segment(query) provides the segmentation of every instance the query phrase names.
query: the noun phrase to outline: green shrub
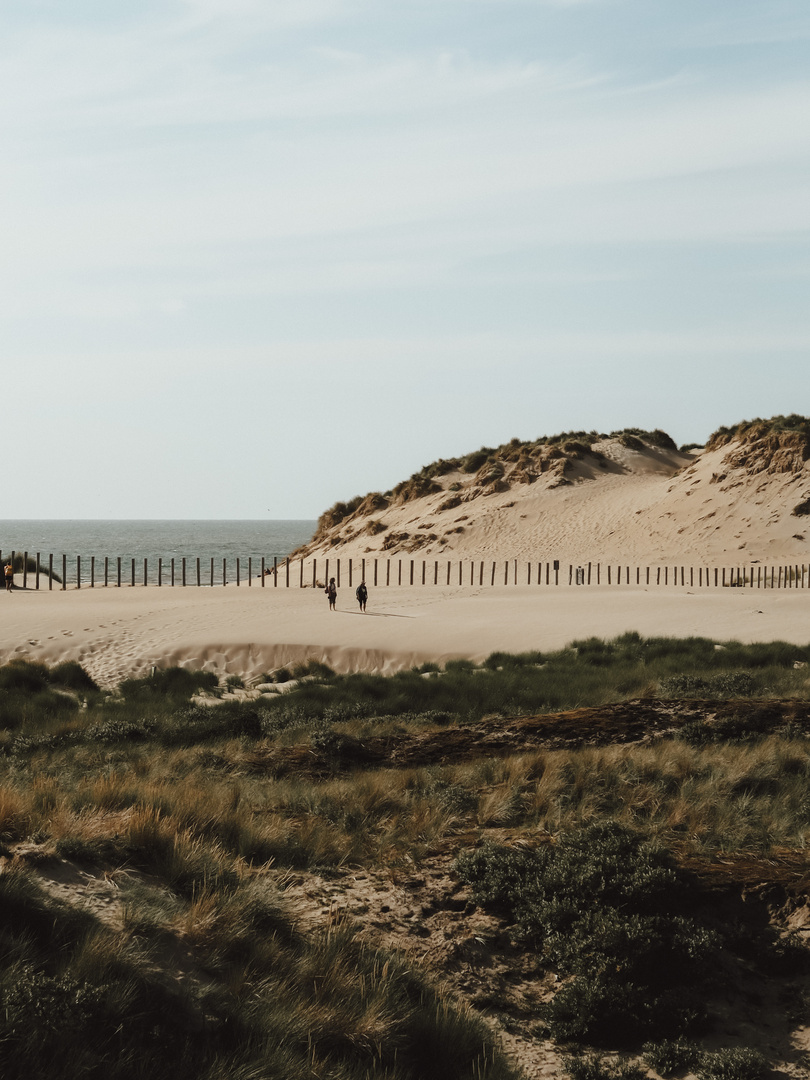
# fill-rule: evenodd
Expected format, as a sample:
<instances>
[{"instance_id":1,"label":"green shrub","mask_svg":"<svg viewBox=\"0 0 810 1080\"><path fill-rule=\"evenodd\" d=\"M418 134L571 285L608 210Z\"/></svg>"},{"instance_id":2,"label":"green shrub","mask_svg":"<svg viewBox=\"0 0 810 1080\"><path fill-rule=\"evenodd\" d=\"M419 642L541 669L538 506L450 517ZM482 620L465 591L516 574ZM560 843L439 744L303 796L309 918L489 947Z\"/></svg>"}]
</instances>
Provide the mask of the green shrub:
<instances>
[{"instance_id":1,"label":"green shrub","mask_svg":"<svg viewBox=\"0 0 810 1080\"><path fill-rule=\"evenodd\" d=\"M573 1055L563 1058L562 1064L567 1074L574 1080L646 1080L647 1073L641 1068L633 1063L621 1062L614 1064L596 1054L590 1055Z\"/></svg>"},{"instance_id":2,"label":"green shrub","mask_svg":"<svg viewBox=\"0 0 810 1080\"><path fill-rule=\"evenodd\" d=\"M642 1047L643 1058L646 1064L662 1076L666 1077L677 1072L694 1071L702 1058L702 1052L697 1044L689 1040L679 1038L674 1040L665 1040L647 1043Z\"/></svg>"},{"instance_id":3,"label":"green shrub","mask_svg":"<svg viewBox=\"0 0 810 1080\"><path fill-rule=\"evenodd\" d=\"M561 838L556 845L529 851L488 845L456 861L457 874L470 886L474 900L507 916L516 939L537 950L546 962L563 974L574 976L543 1010L553 1038L597 1041L604 1045L625 1046L644 1036L671 1037L695 1027L703 1017L701 993L717 943L715 934L682 914L689 888L676 871L670 857L644 843L640 836L610 821L588 827Z\"/></svg>"},{"instance_id":4,"label":"green shrub","mask_svg":"<svg viewBox=\"0 0 810 1080\"><path fill-rule=\"evenodd\" d=\"M96 692L99 688L97 684L77 661L65 661L50 669L50 681L52 685L61 687L79 692Z\"/></svg>"},{"instance_id":5,"label":"green shrub","mask_svg":"<svg viewBox=\"0 0 810 1080\"><path fill-rule=\"evenodd\" d=\"M698 1080L763 1080L770 1071L765 1059L758 1051L747 1048L727 1048L716 1052L704 1054L697 1071Z\"/></svg>"},{"instance_id":6,"label":"green shrub","mask_svg":"<svg viewBox=\"0 0 810 1080\"><path fill-rule=\"evenodd\" d=\"M196 671L178 667L171 667L163 669L155 669L148 677L125 680L120 684L119 690L126 700L146 702L155 699L189 700L193 695L204 690L214 690L218 685L218 678L214 672Z\"/></svg>"}]
</instances>

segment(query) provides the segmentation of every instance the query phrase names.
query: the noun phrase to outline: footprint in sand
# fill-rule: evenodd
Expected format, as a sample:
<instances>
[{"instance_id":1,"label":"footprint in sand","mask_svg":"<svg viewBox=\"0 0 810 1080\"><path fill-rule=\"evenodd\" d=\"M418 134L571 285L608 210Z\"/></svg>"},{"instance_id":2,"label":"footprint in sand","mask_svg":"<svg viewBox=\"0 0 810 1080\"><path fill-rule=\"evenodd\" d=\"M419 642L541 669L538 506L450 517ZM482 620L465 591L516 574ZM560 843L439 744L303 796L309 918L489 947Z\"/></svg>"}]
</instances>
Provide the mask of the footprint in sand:
<instances>
[{"instance_id":1,"label":"footprint in sand","mask_svg":"<svg viewBox=\"0 0 810 1080\"><path fill-rule=\"evenodd\" d=\"M33 639L29 639L29 640L28 644L32 646L36 646L40 644L39 640Z\"/></svg>"},{"instance_id":2,"label":"footprint in sand","mask_svg":"<svg viewBox=\"0 0 810 1080\"><path fill-rule=\"evenodd\" d=\"M62 631L63 636L73 636L73 632L71 631Z\"/></svg>"}]
</instances>

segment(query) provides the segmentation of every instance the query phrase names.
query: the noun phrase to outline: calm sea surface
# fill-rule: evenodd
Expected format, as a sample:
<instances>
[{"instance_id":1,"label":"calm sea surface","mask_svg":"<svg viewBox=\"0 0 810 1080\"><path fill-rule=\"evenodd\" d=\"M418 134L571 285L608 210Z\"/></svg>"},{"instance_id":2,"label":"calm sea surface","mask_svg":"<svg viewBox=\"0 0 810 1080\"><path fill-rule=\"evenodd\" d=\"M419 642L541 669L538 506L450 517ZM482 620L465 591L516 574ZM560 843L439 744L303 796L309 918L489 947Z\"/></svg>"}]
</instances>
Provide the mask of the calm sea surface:
<instances>
[{"instance_id":1,"label":"calm sea surface","mask_svg":"<svg viewBox=\"0 0 810 1080\"><path fill-rule=\"evenodd\" d=\"M38 551L46 565L50 554L54 554L54 568L61 572L62 555L68 555L69 576L73 578L77 555L81 556L83 580L88 579L91 557L95 557L97 576L106 557L113 563L120 556L126 573L135 558L140 579L143 572L143 560L148 558L150 579L156 574L158 557L163 560L164 572L172 560L200 558L205 567L213 557L220 570L224 558L233 566L238 557L246 568L248 558L253 558L255 571L262 557L271 563L274 557L282 559L311 538L316 528L315 520L0 520L0 552L6 557L13 550L35 556Z\"/></svg>"}]
</instances>

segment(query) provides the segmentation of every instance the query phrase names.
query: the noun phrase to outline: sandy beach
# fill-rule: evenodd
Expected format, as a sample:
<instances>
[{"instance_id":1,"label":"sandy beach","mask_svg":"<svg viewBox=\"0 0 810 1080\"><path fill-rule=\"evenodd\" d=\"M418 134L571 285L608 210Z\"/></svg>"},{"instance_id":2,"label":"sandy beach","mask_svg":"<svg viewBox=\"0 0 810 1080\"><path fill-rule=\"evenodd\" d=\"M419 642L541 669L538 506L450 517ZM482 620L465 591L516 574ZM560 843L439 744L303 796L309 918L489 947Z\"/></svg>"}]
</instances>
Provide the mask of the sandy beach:
<instances>
[{"instance_id":1,"label":"sandy beach","mask_svg":"<svg viewBox=\"0 0 810 1080\"><path fill-rule=\"evenodd\" d=\"M359 613L352 589L341 588L335 613L330 612L323 592L309 588L260 588L255 581L253 587L177 588L136 587L3 592L0 661L21 657L53 664L68 659L78 660L98 682L107 686L156 666L180 665L253 678L280 666L311 658L323 660L341 672L365 670L388 673L426 661L465 657L479 661L494 651L552 650L591 635L609 638L633 629L644 635L707 636L719 641L734 639L746 642L780 639L804 645L810 640L810 590L713 589L702 592L687 587L567 586L408 586L371 589L367 613Z\"/></svg>"}]
</instances>

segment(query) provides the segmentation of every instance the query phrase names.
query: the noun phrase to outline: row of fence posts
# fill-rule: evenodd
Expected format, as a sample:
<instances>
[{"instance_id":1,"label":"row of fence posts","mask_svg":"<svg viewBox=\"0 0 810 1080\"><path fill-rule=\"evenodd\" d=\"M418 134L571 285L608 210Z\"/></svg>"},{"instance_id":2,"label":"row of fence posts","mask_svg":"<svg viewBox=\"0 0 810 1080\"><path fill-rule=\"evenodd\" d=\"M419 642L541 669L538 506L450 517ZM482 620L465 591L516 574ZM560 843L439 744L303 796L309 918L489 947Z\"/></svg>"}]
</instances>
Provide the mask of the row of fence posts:
<instances>
[{"instance_id":1,"label":"row of fence posts","mask_svg":"<svg viewBox=\"0 0 810 1080\"><path fill-rule=\"evenodd\" d=\"M567 567L567 585L617 584L688 586L702 588L713 587L810 588L810 566L800 565L772 567L753 565L746 567L634 567L589 562L585 565ZM367 561L372 564L372 584L390 586L394 576L396 585L433 584L456 584L455 563L448 559L445 574L438 560L421 560L421 575L417 560L409 559L403 576L403 559L398 559L392 576L392 559L386 558L383 575L377 558L360 560L360 580L366 581ZM201 557L173 559L165 566L162 558L157 559L156 585L182 585L215 585L215 557L206 560L204 573ZM485 573L485 561L469 561L466 570L463 559L457 562L457 584L469 586L502 583L497 559ZM525 564L525 585L559 585L566 576L558 560ZM264 587L268 576L276 588L283 574L285 587L289 588L295 567L291 559L274 557L272 570L263 556L260 561L260 584ZM40 589L40 576L47 577L49 590L54 586L54 555L48 554L47 569L37 551L33 569L29 571L29 554L25 552L22 559L23 588L27 588L29 572L35 576L35 588ZM123 559L103 559L103 585L123 586ZM148 558L144 558L142 578L139 571L141 561L131 558L126 575L128 585L149 584ZM515 559L503 561L503 585L523 583L522 563ZM68 582L68 558L64 553L61 557L61 590L66 590ZM96 586L96 557L90 556L88 587ZM82 588L82 558L76 555L76 587ZM242 560L235 558L235 585L240 586L242 579ZM298 587L305 588L305 559L299 561ZM337 586L341 587L341 561L339 557L334 562L334 575ZM227 558L221 560L221 585L228 585ZM251 556L247 561L247 585L253 585L253 560ZM317 560L312 559L312 588L318 587ZM353 585L353 560L348 558L348 586ZM330 561L324 560L324 584L330 580ZM11 565L20 553L11 551Z\"/></svg>"}]
</instances>

